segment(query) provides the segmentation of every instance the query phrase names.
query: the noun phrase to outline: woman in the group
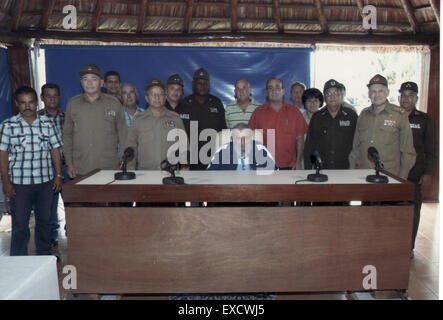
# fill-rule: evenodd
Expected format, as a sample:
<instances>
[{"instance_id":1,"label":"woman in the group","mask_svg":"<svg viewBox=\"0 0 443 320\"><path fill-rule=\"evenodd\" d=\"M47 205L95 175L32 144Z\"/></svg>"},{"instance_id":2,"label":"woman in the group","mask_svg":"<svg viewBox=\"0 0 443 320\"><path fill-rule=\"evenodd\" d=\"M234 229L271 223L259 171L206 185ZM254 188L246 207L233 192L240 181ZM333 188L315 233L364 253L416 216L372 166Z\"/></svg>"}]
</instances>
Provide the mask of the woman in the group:
<instances>
[{"instance_id":1,"label":"woman in the group","mask_svg":"<svg viewBox=\"0 0 443 320\"><path fill-rule=\"evenodd\" d=\"M303 104L305 107L302 112L303 115L308 125L309 125L312 115L320 109L323 105L324 100L323 95L321 91L315 88L311 88L306 90L303 94L302 99ZM305 137L306 139L306 134Z\"/></svg>"}]
</instances>

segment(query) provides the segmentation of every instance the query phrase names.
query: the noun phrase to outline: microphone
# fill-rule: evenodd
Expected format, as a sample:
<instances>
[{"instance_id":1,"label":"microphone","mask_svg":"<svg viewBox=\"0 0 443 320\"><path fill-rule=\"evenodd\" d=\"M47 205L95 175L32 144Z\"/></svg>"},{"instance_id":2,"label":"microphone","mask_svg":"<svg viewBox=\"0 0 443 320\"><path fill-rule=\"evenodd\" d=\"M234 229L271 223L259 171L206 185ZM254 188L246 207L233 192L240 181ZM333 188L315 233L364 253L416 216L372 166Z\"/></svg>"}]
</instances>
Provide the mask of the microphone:
<instances>
[{"instance_id":1,"label":"microphone","mask_svg":"<svg viewBox=\"0 0 443 320\"><path fill-rule=\"evenodd\" d=\"M124 153L122 158L124 159L122 160L126 160L132 158L134 154L134 149L131 147L129 147L125 149Z\"/></svg>"},{"instance_id":2,"label":"microphone","mask_svg":"<svg viewBox=\"0 0 443 320\"><path fill-rule=\"evenodd\" d=\"M368 148L368 155L374 159L375 161L380 163L381 162L378 151L375 147L372 146Z\"/></svg>"},{"instance_id":3,"label":"microphone","mask_svg":"<svg viewBox=\"0 0 443 320\"><path fill-rule=\"evenodd\" d=\"M369 175L366 177L366 181L372 183L383 184L388 183L388 178L379 174L379 171L384 167L381 161L378 151L375 147L372 146L368 148L368 156L373 159L375 160L375 166L376 174L374 175Z\"/></svg>"},{"instance_id":4,"label":"microphone","mask_svg":"<svg viewBox=\"0 0 443 320\"><path fill-rule=\"evenodd\" d=\"M312 153L311 158L311 162L315 164L315 168L319 167L321 170L322 166L322 162L320 154L318 150L314 150Z\"/></svg>"},{"instance_id":5,"label":"microphone","mask_svg":"<svg viewBox=\"0 0 443 320\"><path fill-rule=\"evenodd\" d=\"M316 173L314 174L310 174L307 176L307 180L313 182L323 182L328 181L328 176L319 172L322 167L322 162L320 154L318 150L314 149L311 155L311 162L315 165Z\"/></svg>"},{"instance_id":6,"label":"microphone","mask_svg":"<svg viewBox=\"0 0 443 320\"><path fill-rule=\"evenodd\" d=\"M184 184L184 179L181 177L177 177L175 176L175 172L176 170L180 170L180 163L175 164L171 164L168 159L166 159L161 162L161 169L165 171L168 171L171 175L170 177L166 177L162 179L163 184L174 184L172 185L179 184Z\"/></svg>"},{"instance_id":7,"label":"microphone","mask_svg":"<svg viewBox=\"0 0 443 320\"><path fill-rule=\"evenodd\" d=\"M127 162L133 158L134 154L134 149L131 147L127 147L124 152L120 163L120 167L122 170L122 172L115 173L114 178L115 176L115 180L131 180L136 178L136 176L134 172L127 172Z\"/></svg>"}]
</instances>

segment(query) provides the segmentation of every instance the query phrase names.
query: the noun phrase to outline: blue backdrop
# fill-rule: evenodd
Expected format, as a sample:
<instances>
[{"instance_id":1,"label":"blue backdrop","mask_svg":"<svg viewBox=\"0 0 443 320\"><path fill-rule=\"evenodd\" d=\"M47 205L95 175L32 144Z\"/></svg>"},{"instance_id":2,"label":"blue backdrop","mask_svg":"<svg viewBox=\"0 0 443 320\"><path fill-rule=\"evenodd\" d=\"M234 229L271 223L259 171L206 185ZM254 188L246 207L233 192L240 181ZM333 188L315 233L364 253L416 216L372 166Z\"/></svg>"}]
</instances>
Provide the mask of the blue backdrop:
<instances>
[{"instance_id":1,"label":"blue backdrop","mask_svg":"<svg viewBox=\"0 0 443 320\"><path fill-rule=\"evenodd\" d=\"M65 108L67 101L73 96L82 92L80 81L79 72L84 65L93 63L99 66L103 74L107 71L114 70L120 73L122 82L129 82L135 85L140 95L139 105L146 109L146 103L144 98L146 84L154 77L165 82L170 75L177 73L183 78L185 84L184 91L184 96L192 93L192 78L195 70L201 67L207 69L210 74L210 93L219 97L225 105L234 99L234 84L237 79L246 78L251 84L253 97L259 102L264 103L266 99L265 83L268 79L275 76L283 80L285 88L285 100L290 101L290 87L293 82L300 81L304 83L309 87L310 81L310 57L311 49L247 48L220 48L158 47L100 46L58 46L48 45L43 47L45 49L47 82L57 83L61 89L61 98L62 108Z\"/></svg>"},{"instance_id":2,"label":"blue backdrop","mask_svg":"<svg viewBox=\"0 0 443 320\"><path fill-rule=\"evenodd\" d=\"M12 99L10 79L9 72L7 54L7 50L3 48L0 48L0 107L0 122L7 118L12 117Z\"/></svg>"}]
</instances>

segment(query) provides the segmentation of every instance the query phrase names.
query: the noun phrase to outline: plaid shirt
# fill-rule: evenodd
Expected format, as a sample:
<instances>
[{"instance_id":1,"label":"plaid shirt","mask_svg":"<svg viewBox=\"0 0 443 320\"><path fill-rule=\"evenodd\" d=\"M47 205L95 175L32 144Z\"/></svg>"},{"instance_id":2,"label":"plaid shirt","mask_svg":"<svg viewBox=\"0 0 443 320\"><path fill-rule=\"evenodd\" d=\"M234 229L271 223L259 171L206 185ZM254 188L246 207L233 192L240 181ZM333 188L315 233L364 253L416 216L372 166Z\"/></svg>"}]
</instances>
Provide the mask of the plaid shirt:
<instances>
[{"instance_id":1,"label":"plaid shirt","mask_svg":"<svg viewBox=\"0 0 443 320\"><path fill-rule=\"evenodd\" d=\"M124 111L126 122L128 129L129 129L133 121L134 117L137 113L142 113L140 112L146 111L138 106L137 105L136 110L133 116L128 112L127 112L126 108L122 107Z\"/></svg>"},{"instance_id":2,"label":"plaid shirt","mask_svg":"<svg viewBox=\"0 0 443 320\"><path fill-rule=\"evenodd\" d=\"M54 122L54 124L58 134L59 134L61 138L62 135L65 118L65 112L62 110L60 108L56 116L54 117L48 113L46 109L42 109L38 111L39 116L40 115L44 115L53 120Z\"/></svg>"},{"instance_id":3,"label":"plaid shirt","mask_svg":"<svg viewBox=\"0 0 443 320\"><path fill-rule=\"evenodd\" d=\"M56 130L56 131L60 138L60 141L62 141L63 125L64 127L65 117L65 113L63 110L59 109L57 114L54 118L45 108L38 111L38 114L46 116L52 120L53 120ZM60 151L62 159L62 164L64 165L65 164L65 160L63 152L63 151L60 147Z\"/></svg>"},{"instance_id":4,"label":"plaid shirt","mask_svg":"<svg viewBox=\"0 0 443 320\"><path fill-rule=\"evenodd\" d=\"M61 137L56 131L53 121L47 117L38 114L34 122L30 126L19 114L3 121L0 125L0 150L8 152L9 156L9 176L11 183L28 185L45 183L53 179L54 175L50 150L61 147L62 145Z\"/></svg>"}]
</instances>

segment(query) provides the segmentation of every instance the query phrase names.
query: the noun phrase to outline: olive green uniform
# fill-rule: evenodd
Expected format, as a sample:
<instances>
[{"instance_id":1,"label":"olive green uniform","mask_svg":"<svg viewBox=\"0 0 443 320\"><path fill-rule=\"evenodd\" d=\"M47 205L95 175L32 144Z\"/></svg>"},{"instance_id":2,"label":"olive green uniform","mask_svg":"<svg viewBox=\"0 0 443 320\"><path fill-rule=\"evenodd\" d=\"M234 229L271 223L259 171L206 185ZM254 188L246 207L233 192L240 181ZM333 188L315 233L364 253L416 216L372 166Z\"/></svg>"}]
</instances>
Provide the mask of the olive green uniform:
<instances>
[{"instance_id":1,"label":"olive green uniform","mask_svg":"<svg viewBox=\"0 0 443 320\"><path fill-rule=\"evenodd\" d=\"M177 137L172 141L167 140L168 133L174 129L181 129L182 137L186 139L187 145L187 138L184 125L178 114L165 108L163 110L159 118L154 117L152 112L149 108L145 111L135 115L126 141L125 148L132 147L135 152L135 156L133 160L129 162L128 167L134 170L136 161L138 165L139 170L161 170L161 162L167 158L169 148L176 143Z\"/></svg>"},{"instance_id":2,"label":"olive green uniform","mask_svg":"<svg viewBox=\"0 0 443 320\"><path fill-rule=\"evenodd\" d=\"M126 141L127 127L123 110L119 101L114 97L107 94L101 93L98 99L91 103L87 98L86 94L82 94L75 96L68 102L63 132L63 150L67 165L73 165L76 174L83 175L97 168L102 169L108 169L112 170L117 168L119 161L118 146Z\"/></svg>"},{"instance_id":3,"label":"olive green uniform","mask_svg":"<svg viewBox=\"0 0 443 320\"><path fill-rule=\"evenodd\" d=\"M364 109L361 113L358 119L353 142L353 147L349 157L350 169L363 169L374 168L374 163L368 159L368 148L372 146L378 150L381 160L384 165L384 169L404 179L408 177L410 169L414 166L416 155L414 148L412 132L410 127L407 113L399 107L387 102L385 109L376 115L372 106Z\"/></svg>"}]
</instances>

